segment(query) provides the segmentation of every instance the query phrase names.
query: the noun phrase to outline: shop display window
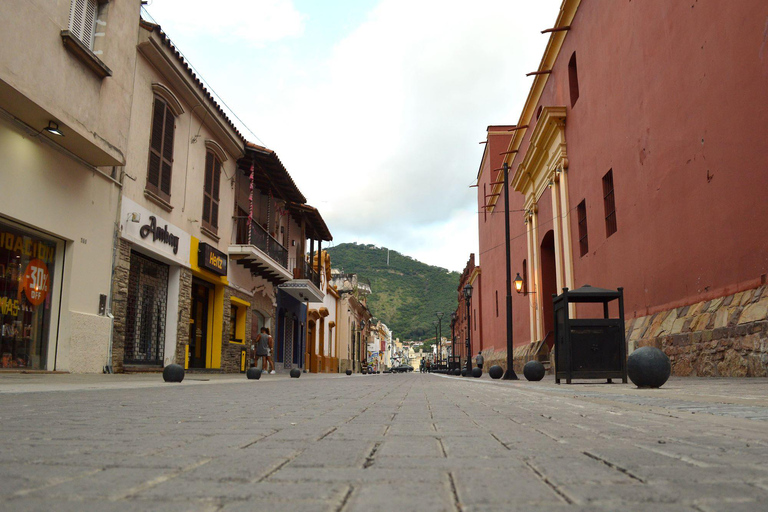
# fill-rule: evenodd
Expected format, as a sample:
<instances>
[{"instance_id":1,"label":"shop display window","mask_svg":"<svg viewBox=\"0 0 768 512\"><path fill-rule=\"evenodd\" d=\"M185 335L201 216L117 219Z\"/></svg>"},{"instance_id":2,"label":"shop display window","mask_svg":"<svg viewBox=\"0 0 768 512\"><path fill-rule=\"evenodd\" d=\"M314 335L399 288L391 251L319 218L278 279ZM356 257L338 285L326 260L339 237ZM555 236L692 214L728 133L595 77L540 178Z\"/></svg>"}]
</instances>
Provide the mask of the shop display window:
<instances>
[{"instance_id":1,"label":"shop display window","mask_svg":"<svg viewBox=\"0 0 768 512\"><path fill-rule=\"evenodd\" d=\"M56 244L27 230L6 224L0 222L0 323L1 329L0 350L0 369L18 368L35 369L45 369L47 357L47 342L51 319L52 299Z\"/></svg>"}]
</instances>

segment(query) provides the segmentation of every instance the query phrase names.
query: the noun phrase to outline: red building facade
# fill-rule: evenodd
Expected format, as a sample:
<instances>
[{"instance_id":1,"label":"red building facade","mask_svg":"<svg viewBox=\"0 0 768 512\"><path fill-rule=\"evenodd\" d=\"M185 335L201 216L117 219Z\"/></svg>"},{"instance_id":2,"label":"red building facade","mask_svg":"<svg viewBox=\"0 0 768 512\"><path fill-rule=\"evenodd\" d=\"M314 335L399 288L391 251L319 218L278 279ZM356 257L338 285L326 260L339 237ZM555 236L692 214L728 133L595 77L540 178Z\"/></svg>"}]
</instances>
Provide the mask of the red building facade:
<instances>
[{"instance_id":1,"label":"red building facade","mask_svg":"<svg viewBox=\"0 0 768 512\"><path fill-rule=\"evenodd\" d=\"M513 277L519 272L529 294L513 296L515 348L520 361L548 355L553 331L552 294L587 284L607 288L624 287L628 351L642 345L655 345L670 355L675 375L766 375L768 364L768 295L765 285L768 268L768 147L765 143L768 114L768 49L763 38L768 6L763 0L745 0L724 5L712 2L681 3L657 0L630 2L564 0L517 127L490 127L478 181L480 262L484 279L484 346L504 351L506 326L503 296L505 290L503 200L499 168L504 161L510 166L510 207ZM577 306L575 316L593 316L588 307ZM500 311L496 316L496 292Z\"/></svg>"}]
</instances>

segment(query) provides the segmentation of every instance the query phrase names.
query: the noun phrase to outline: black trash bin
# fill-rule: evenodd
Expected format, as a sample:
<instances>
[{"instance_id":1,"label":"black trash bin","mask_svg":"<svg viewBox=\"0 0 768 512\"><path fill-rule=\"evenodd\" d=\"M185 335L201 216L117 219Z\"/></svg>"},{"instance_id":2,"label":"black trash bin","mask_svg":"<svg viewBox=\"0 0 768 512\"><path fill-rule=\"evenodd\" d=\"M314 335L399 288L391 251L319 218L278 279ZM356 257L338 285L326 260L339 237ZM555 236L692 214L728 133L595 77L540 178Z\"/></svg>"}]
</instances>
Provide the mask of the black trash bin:
<instances>
[{"instance_id":1,"label":"black trash bin","mask_svg":"<svg viewBox=\"0 0 768 512\"><path fill-rule=\"evenodd\" d=\"M556 384L565 377L567 385L572 383L572 379L605 379L610 383L615 378L627 383L626 349L624 323L623 288L616 290L607 290L586 285L578 289L570 291L565 287L562 294L558 296L553 295L553 304L555 324L555 370ZM569 307L573 303L603 303L603 318L570 318ZM619 318L609 318L609 303L614 300L618 300Z\"/></svg>"}]
</instances>

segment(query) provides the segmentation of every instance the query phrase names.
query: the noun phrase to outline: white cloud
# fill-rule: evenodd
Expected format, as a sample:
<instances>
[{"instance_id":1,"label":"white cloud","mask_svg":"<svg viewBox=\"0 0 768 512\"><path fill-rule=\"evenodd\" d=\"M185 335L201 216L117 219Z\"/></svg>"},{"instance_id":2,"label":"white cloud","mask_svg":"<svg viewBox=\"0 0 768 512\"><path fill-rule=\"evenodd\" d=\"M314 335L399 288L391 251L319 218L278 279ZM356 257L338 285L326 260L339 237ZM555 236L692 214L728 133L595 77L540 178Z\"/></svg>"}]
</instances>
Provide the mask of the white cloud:
<instances>
[{"instance_id":1,"label":"white cloud","mask_svg":"<svg viewBox=\"0 0 768 512\"><path fill-rule=\"evenodd\" d=\"M311 205L318 207L338 243L353 241L381 245L452 270L460 270L477 247L476 189L467 188L475 179L483 148L486 125L516 123L532 81L524 73L537 69L548 37L538 32L554 24L560 0L480 0L470 3L447 0L381 0L362 24L329 47L318 52L317 41L300 37L253 50L234 43L202 64L195 55L188 55L205 77L263 142L276 151ZM264 19L263 5L271 5L276 14L275 34L297 35L311 19L296 12L290 2L224 2L217 4L229 14L216 13L215 20L189 21L193 29L253 42L242 20ZM154 0L152 15L163 0Z\"/></svg>"},{"instance_id":2,"label":"white cloud","mask_svg":"<svg viewBox=\"0 0 768 512\"><path fill-rule=\"evenodd\" d=\"M300 36L304 30L304 16L294 8L292 0L226 0L222 1L202 0L187 0L180 2L173 0L151 0L148 9L152 16L163 24L163 20L172 25L176 35L184 37L195 35L218 39L235 43L244 43L258 47L287 37Z\"/></svg>"}]
</instances>

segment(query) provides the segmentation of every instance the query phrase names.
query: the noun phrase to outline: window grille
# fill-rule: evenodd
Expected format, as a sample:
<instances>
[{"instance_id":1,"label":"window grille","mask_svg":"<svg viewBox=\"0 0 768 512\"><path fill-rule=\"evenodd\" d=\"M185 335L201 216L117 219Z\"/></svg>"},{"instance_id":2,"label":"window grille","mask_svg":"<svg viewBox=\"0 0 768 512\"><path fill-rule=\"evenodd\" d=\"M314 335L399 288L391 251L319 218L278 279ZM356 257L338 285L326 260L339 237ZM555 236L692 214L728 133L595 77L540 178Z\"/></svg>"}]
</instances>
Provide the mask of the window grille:
<instances>
[{"instance_id":1,"label":"window grille","mask_svg":"<svg viewBox=\"0 0 768 512\"><path fill-rule=\"evenodd\" d=\"M606 237L610 236L617 231L617 225L615 207L615 199L612 169L602 178L603 186L605 214L606 230Z\"/></svg>"},{"instance_id":2,"label":"window grille","mask_svg":"<svg viewBox=\"0 0 768 512\"><path fill-rule=\"evenodd\" d=\"M579 204L577 208L578 227L579 235L580 255L583 256L588 253L588 239L587 226L586 209L585 200L582 200Z\"/></svg>"}]
</instances>

